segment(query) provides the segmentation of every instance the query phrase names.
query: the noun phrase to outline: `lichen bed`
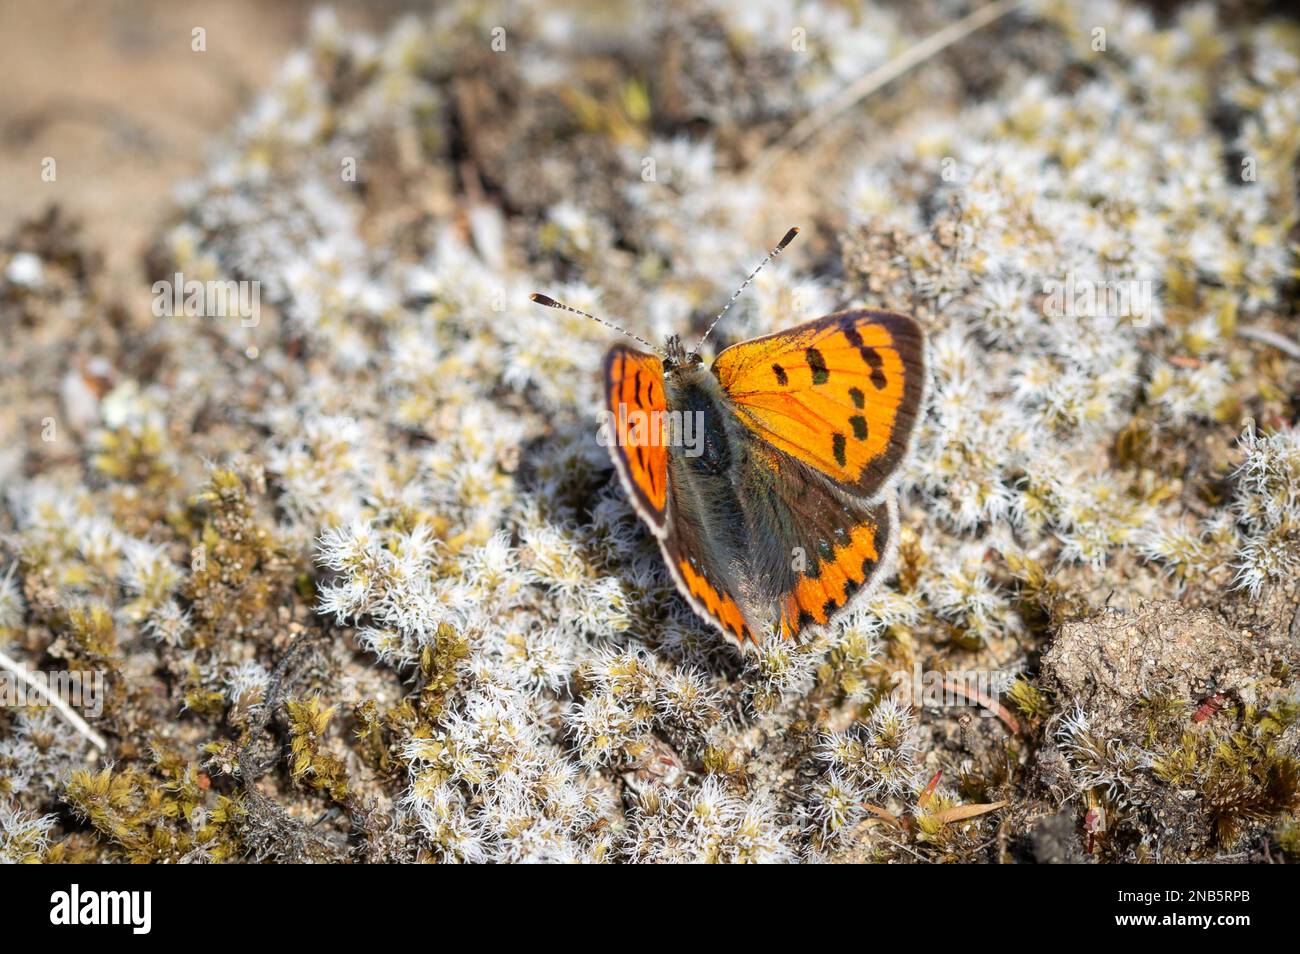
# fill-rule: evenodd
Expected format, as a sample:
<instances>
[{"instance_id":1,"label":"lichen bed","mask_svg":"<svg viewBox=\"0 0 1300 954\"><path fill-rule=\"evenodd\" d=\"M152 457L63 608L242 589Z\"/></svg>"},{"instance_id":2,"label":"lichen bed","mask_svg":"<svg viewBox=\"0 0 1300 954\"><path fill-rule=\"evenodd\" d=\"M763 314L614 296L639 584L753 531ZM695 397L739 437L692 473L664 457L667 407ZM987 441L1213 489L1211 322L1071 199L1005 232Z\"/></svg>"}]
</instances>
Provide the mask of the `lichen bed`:
<instances>
[{"instance_id":1,"label":"lichen bed","mask_svg":"<svg viewBox=\"0 0 1300 954\"><path fill-rule=\"evenodd\" d=\"M375 38L345 33L327 13L161 228L148 276L260 281L261 319L160 318L109 298L93 254L59 214L18 227L0 248L5 573L0 576L0 650L33 669L102 671L104 756L49 708L0 708L0 860L941 861L1049 860L1048 841L1076 860L1258 859L1296 852L1300 459L1298 362L1259 335L1293 340L1300 41L1294 25L1243 23L1197 4L1160 23L1138 6L1038 4L927 63L761 176L751 172L764 146L851 81L954 17L946 1L851 16L824 2L724 6L701 2L668 14L629 4L618 23L461 3ZM685 607L596 441L597 377L608 329L528 302L532 290L620 319L649 339L702 327L751 262L793 223L803 237L760 276L719 330L719 346L851 304L908 311L927 328L932 376L926 418L900 486L903 528L898 573L859 613L808 645L772 643L743 660ZM917 670L1019 673L1000 707L908 707L894 689ZM1066 282L1134 291L1122 313L1051 293ZM1112 681L1081 660L1113 660Z\"/></svg>"}]
</instances>

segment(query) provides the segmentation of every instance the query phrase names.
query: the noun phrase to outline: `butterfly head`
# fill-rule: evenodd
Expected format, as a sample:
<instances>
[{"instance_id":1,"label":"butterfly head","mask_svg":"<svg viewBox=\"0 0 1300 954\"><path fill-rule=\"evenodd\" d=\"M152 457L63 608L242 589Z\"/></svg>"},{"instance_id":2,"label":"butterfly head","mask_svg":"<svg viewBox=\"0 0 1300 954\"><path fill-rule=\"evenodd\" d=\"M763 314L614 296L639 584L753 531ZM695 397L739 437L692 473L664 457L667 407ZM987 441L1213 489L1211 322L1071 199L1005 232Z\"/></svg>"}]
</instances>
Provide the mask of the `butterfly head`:
<instances>
[{"instance_id":1,"label":"butterfly head","mask_svg":"<svg viewBox=\"0 0 1300 954\"><path fill-rule=\"evenodd\" d=\"M699 353L694 351L686 351L678 334L668 335L662 355L665 372L679 372L692 369L701 365L703 360Z\"/></svg>"}]
</instances>

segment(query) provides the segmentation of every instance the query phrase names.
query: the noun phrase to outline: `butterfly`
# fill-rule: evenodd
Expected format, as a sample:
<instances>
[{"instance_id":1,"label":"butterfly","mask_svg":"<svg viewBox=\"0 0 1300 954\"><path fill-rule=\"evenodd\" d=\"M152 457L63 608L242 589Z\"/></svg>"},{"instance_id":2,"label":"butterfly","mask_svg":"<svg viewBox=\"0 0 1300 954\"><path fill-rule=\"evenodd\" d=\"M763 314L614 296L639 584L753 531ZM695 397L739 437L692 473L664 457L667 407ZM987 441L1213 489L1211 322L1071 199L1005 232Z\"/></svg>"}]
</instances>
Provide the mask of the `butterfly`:
<instances>
[{"instance_id":1,"label":"butterfly","mask_svg":"<svg viewBox=\"0 0 1300 954\"><path fill-rule=\"evenodd\" d=\"M605 356L603 433L626 494L657 541L676 586L695 612L744 649L757 647L765 633L804 639L853 607L890 570L897 545L899 514L893 485L908 451L922 406L925 383L924 334L913 317L885 311L847 310L725 348L707 368L699 348L758 271L796 237L792 228L738 289L693 349L688 351L674 334L661 349L607 321L537 293L531 300L589 317L636 339L650 351L616 343Z\"/></svg>"}]
</instances>

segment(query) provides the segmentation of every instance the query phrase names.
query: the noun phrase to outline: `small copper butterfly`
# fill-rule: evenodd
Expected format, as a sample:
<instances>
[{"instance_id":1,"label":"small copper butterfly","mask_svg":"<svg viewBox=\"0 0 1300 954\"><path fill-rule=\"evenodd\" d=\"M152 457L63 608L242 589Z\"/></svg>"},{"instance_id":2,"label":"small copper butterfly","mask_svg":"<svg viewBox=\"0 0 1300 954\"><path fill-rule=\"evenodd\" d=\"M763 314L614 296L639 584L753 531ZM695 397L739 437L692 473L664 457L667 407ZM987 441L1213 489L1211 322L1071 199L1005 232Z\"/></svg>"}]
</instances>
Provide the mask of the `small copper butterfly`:
<instances>
[{"instance_id":1,"label":"small copper butterfly","mask_svg":"<svg viewBox=\"0 0 1300 954\"><path fill-rule=\"evenodd\" d=\"M757 646L760 634L778 631L784 638L803 637L847 610L887 574L898 540L898 507L893 485L921 412L925 380L924 335L916 320L903 314L866 310L840 311L789 329L727 347L706 369L698 349L759 270L795 238L798 228L792 229L747 278L690 352L674 334L662 350L608 322L536 293L533 301L593 318L642 342L650 352L619 344L611 348L604 361L604 398L615 439L607 442L626 493L657 541L678 588L695 612L743 647ZM696 421L697 442L673 441L667 422Z\"/></svg>"}]
</instances>

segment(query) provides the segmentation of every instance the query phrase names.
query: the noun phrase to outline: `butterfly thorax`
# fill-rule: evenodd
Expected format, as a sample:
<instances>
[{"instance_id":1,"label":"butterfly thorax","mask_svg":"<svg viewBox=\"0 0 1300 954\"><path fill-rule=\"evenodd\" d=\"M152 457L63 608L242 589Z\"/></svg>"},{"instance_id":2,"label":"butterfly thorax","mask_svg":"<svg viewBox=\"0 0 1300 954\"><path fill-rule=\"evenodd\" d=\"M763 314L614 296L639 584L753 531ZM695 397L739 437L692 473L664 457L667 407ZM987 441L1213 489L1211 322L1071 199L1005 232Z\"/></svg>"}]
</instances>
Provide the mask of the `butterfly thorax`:
<instances>
[{"instance_id":1,"label":"butterfly thorax","mask_svg":"<svg viewBox=\"0 0 1300 954\"><path fill-rule=\"evenodd\" d=\"M689 521L695 548L713 570L715 585L726 583L735 591L729 570L743 555L744 514L737 491L737 466L743 461L744 447L732 405L712 371L688 356L687 363L665 372L666 407L678 430L679 439L669 441L667 464L676 520Z\"/></svg>"},{"instance_id":2,"label":"butterfly thorax","mask_svg":"<svg viewBox=\"0 0 1300 954\"><path fill-rule=\"evenodd\" d=\"M684 435L692 439L684 443L675 440L670 447L670 457L683 458L696 473L719 475L726 471L731 462L728 420L732 415L730 404L714 374L688 355L686 363L665 372L666 406L680 420Z\"/></svg>"}]
</instances>

